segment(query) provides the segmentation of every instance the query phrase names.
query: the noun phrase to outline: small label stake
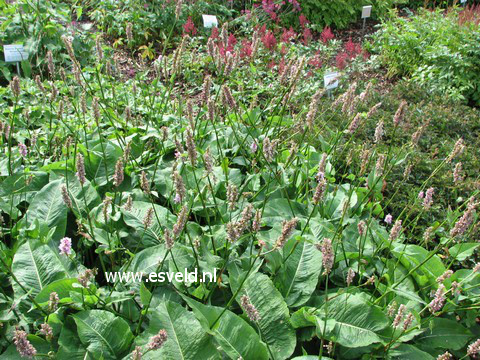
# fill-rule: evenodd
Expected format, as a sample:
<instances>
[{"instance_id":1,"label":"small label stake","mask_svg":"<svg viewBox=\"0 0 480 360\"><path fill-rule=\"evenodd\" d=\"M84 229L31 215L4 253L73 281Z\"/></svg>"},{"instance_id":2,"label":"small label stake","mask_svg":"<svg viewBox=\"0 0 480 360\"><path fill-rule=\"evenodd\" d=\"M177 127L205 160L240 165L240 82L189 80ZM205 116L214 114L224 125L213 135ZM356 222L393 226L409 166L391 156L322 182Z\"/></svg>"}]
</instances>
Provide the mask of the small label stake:
<instances>
[{"instance_id":1,"label":"small label stake","mask_svg":"<svg viewBox=\"0 0 480 360\"><path fill-rule=\"evenodd\" d=\"M218 20L216 16L212 15L204 15L206 14L202 15L204 26L204 28L207 28L218 27Z\"/></svg>"}]
</instances>

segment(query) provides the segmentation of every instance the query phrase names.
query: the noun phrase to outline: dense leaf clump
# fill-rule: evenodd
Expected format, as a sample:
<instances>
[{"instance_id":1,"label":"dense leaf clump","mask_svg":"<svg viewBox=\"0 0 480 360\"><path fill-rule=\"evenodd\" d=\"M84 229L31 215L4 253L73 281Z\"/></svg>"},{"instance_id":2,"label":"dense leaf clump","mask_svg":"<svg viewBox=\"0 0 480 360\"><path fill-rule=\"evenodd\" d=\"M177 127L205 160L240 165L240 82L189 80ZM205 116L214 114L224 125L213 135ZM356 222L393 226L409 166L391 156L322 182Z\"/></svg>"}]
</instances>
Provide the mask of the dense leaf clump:
<instances>
[{"instance_id":1,"label":"dense leaf clump","mask_svg":"<svg viewBox=\"0 0 480 360\"><path fill-rule=\"evenodd\" d=\"M95 10L84 4L106 33L95 34L90 56L84 59L76 37L62 36L44 63L32 67L32 78L9 76L8 86L0 88L0 342L0 359L38 358L77 359L413 359L475 358L480 349L478 320L480 273L477 215L478 195L478 111L451 101L424 102L433 99L420 87L402 82L388 89L375 80L355 80L373 65L358 42L337 40L329 27L316 38L306 36L309 24L301 24L302 34L261 23L269 13L257 7L217 29L202 29L196 19L185 16L192 6L167 2L170 28L157 50L161 55L148 65L141 39L132 35L132 23L125 23L126 46L120 41L109 48L107 36L122 36L112 17L100 22L100 12L123 5L104 2ZM326 92L322 75L333 67L340 71L340 88ZM142 11L158 15L160 10L150 3ZM122 16L137 16L122 6ZM133 59L140 63L124 71Z\"/></svg>"}]
</instances>

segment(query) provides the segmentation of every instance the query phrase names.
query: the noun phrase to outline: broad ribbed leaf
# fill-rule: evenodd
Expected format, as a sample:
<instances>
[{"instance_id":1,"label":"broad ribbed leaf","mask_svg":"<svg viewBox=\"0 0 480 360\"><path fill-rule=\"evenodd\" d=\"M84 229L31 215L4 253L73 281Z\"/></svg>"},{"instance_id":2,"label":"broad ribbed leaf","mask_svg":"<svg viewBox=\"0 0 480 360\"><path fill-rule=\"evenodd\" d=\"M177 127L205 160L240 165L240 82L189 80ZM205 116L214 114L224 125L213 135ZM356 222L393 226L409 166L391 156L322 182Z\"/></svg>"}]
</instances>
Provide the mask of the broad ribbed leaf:
<instances>
[{"instance_id":1,"label":"broad ribbed leaf","mask_svg":"<svg viewBox=\"0 0 480 360\"><path fill-rule=\"evenodd\" d=\"M434 357L428 353L423 351L412 345L406 344L402 344L389 352L390 358L398 360L434 360Z\"/></svg>"},{"instance_id":2,"label":"broad ribbed leaf","mask_svg":"<svg viewBox=\"0 0 480 360\"><path fill-rule=\"evenodd\" d=\"M36 221L47 224L50 229L56 227L53 237L54 239L58 239L64 236L66 228L67 218L67 208L62 199L61 194L61 187L63 184L63 180L54 180L49 183L40 190L33 199L22 222L24 226L29 226Z\"/></svg>"},{"instance_id":3,"label":"broad ribbed leaf","mask_svg":"<svg viewBox=\"0 0 480 360\"><path fill-rule=\"evenodd\" d=\"M190 298L184 297L185 300L192 309L195 315L204 329L213 335L216 341L224 352L232 359L242 358L246 360L259 360L268 359L267 348L253 328L244 320L227 309L216 323L216 320L224 310L224 308L204 305Z\"/></svg>"},{"instance_id":4,"label":"broad ribbed leaf","mask_svg":"<svg viewBox=\"0 0 480 360\"><path fill-rule=\"evenodd\" d=\"M382 341L377 333L388 326L390 321L380 308L372 304L367 303L360 295L343 294L334 298L317 310L316 314L317 318L317 332L320 337L323 332L324 327L326 328L325 335L328 338L346 347L358 347L365 346ZM325 317L328 323L325 325Z\"/></svg>"},{"instance_id":5,"label":"broad ribbed leaf","mask_svg":"<svg viewBox=\"0 0 480 360\"><path fill-rule=\"evenodd\" d=\"M391 251L409 271L419 266L412 274L412 276L418 284L420 286L424 286L428 284L436 284L436 279L445 272L446 269L441 260L437 255L430 256L429 251L417 245L409 245L399 244Z\"/></svg>"},{"instance_id":6,"label":"broad ribbed leaf","mask_svg":"<svg viewBox=\"0 0 480 360\"><path fill-rule=\"evenodd\" d=\"M14 174L3 179L0 185L0 197L12 202L13 207L18 205L21 201L25 201L30 202L33 198L48 182L48 174L45 172L39 172L35 171L30 173L26 176L32 176L31 180L27 185L25 175L24 173Z\"/></svg>"},{"instance_id":7,"label":"broad ribbed leaf","mask_svg":"<svg viewBox=\"0 0 480 360\"><path fill-rule=\"evenodd\" d=\"M67 298L70 296L70 292L75 292L82 293L82 288L78 286L74 288L74 284L78 284L78 280L75 278L68 278L66 279L56 280L43 288L38 294L35 299L39 303L45 303L49 301L50 295L52 292L56 292L60 299Z\"/></svg>"},{"instance_id":8,"label":"broad ribbed leaf","mask_svg":"<svg viewBox=\"0 0 480 360\"><path fill-rule=\"evenodd\" d=\"M44 244L37 240L28 240L18 249L14 257L12 265L12 269L17 279L27 291L30 291L32 296L36 296L41 290L54 281L68 277L76 276L76 271L72 268L73 264L69 260L60 258L58 253L54 252L48 245ZM16 298L21 297L24 293L20 286L14 282L13 286Z\"/></svg>"},{"instance_id":9,"label":"broad ribbed leaf","mask_svg":"<svg viewBox=\"0 0 480 360\"><path fill-rule=\"evenodd\" d=\"M469 330L456 321L443 318L435 318L430 321L428 330L416 339L420 343L431 347L456 350L463 348L472 337L473 335L470 330Z\"/></svg>"},{"instance_id":10,"label":"broad ribbed leaf","mask_svg":"<svg viewBox=\"0 0 480 360\"><path fill-rule=\"evenodd\" d=\"M320 253L313 245L302 240L280 270L276 279L275 284L284 297L287 304L291 307L298 307L307 302L317 285L322 265L322 257ZM286 254L290 253L290 246L286 246L284 253ZM293 242L290 242L286 245L293 245Z\"/></svg>"},{"instance_id":11,"label":"broad ribbed leaf","mask_svg":"<svg viewBox=\"0 0 480 360\"><path fill-rule=\"evenodd\" d=\"M86 173L89 180L95 179L96 184L99 186L103 186L109 182L115 170L115 165L119 157L123 156L121 148L108 141L102 144L98 143L94 147L89 149L89 151L84 153ZM105 157L102 155L105 154Z\"/></svg>"},{"instance_id":12,"label":"broad ribbed leaf","mask_svg":"<svg viewBox=\"0 0 480 360\"><path fill-rule=\"evenodd\" d=\"M158 205L154 205L156 214L153 217L152 225L146 230L143 224L144 219L148 209L152 207L152 203L138 201L134 201L133 204L132 209L129 211L122 209L123 217L126 224L137 231L142 239L143 244L146 246L152 246L157 245L162 242L162 229L165 227L171 228L176 221L176 218L170 211L163 207ZM160 222L157 221L157 215Z\"/></svg>"},{"instance_id":13,"label":"broad ribbed leaf","mask_svg":"<svg viewBox=\"0 0 480 360\"><path fill-rule=\"evenodd\" d=\"M449 253L452 258L457 260L458 261L462 261L466 259L468 257L472 255L476 248L480 247L480 243L460 243L453 246L449 249Z\"/></svg>"},{"instance_id":14,"label":"broad ribbed leaf","mask_svg":"<svg viewBox=\"0 0 480 360\"><path fill-rule=\"evenodd\" d=\"M93 356L87 351L86 347L81 342L77 333L77 327L73 318L71 317L67 317L63 326L61 330L60 335L58 341L59 346L59 350L57 355L59 359L78 360L93 360Z\"/></svg>"},{"instance_id":15,"label":"broad ribbed leaf","mask_svg":"<svg viewBox=\"0 0 480 360\"><path fill-rule=\"evenodd\" d=\"M261 317L257 324L261 330L262 338L269 346L276 359L287 359L293 352L296 345L296 337L295 332L290 322L289 311L287 305L279 291L275 287L269 277L260 273L255 273L250 275L243 285L236 299L239 304L242 295L247 295L252 303L258 311ZM230 276L232 290L234 293L238 290L239 283L246 274L242 274L238 277Z\"/></svg>"},{"instance_id":16,"label":"broad ribbed leaf","mask_svg":"<svg viewBox=\"0 0 480 360\"><path fill-rule=\"evenodd\" d=\"M199 359L217 359L221 357L212 343L213 337L207 334L193 313L188 311L179 304L169 301L161 303L157 308L151 311L151 318L149 327L146 334L150 337L158 333L159 329L166 329L168 336L166 343L157 351L146 354L145 359L190 359L194 360Z\"/></svg>"},{"instance_id":17,"label":"broad ribbed leaf","mask_svg":"<svg viewBox=\"0 0 480 360\"><path fill-rule=\"evenodd\" d=\"M82 343L93 357L97 359L103 356L104 359L116 359L121 358L130 347L133 339L133 335L127 322L124 320L107 311L99 310L87 310L74 315L73 317L77 326L78 335Z\"/></svg>"}]
</instances>

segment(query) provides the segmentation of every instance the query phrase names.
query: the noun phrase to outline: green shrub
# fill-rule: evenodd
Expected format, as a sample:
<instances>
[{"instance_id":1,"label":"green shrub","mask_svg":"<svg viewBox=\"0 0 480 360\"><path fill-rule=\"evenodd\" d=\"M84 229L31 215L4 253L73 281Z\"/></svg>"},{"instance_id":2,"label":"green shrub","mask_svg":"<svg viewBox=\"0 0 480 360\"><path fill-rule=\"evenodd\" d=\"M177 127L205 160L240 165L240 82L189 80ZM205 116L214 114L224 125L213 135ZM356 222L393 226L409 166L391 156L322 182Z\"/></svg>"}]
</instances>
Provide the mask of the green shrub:
<instances>
[{"instance_id":1,"label":"green shrub","mask_svg":"<svg viewBox=\"0 0 480 360\"><path fill-rule=\"evenodd\" d=\"M82 65L86 65L91 58L94 43L90 35L84 30L90 30L91 25L74 22L82 15L78 11L76 16L72 16L72 8L66 3L57 1L39 2L34 4L26 0L22 0L11 4L0 1L0 44L23 44L26 51L29 55L29 59L21 62L22 75L29 77L34 73L46 72L47 52L52 51L56 65L65 65L66 56L59 55L64 47L61 37L65 35L70 36L75 33L75 38L72 44ZM12 80L15 64L8 64L3 61L3 53L0 62L0 72L6 80Z\"/></svg>"},{"instance_id":2,"label":"green shrub","mask_svg":"<svg viewBox=\"0 0 480 360\"><path fill-rule=\"evenodd\" d=\"M409 76L415 81L426 86L429 91L440 94L444 94L456 99L480 104L480 97L478 93L480 84L480 52L478 45L480 38L480 32L478 26L470 23L459 24L458 17L458 11L451 11L446 14L442 9L431 12L423 10L418 15L408 18L394 17L383 23L381 30L374 35L374 44L369 50L378 53L381 63L387 67L389 76Z\"/></svg>"},{"instance_id":3,"label":"green shrub","mask_svg":"<svg viewBox=\"0 0 480 360\"><path fill-rule=\"evenodd\" d=\"M362 7L366 5L372 5L372 17L380 18L384 16L396 1L392 0L383 1L373 0L360 1L356 0L339 0L329 1L307 0L301 0L300 4L303 12L309 20L321 30L324 26L333 26L337 28L345 28L350 24L360 19Z\"/></svg>"}]
</instances>

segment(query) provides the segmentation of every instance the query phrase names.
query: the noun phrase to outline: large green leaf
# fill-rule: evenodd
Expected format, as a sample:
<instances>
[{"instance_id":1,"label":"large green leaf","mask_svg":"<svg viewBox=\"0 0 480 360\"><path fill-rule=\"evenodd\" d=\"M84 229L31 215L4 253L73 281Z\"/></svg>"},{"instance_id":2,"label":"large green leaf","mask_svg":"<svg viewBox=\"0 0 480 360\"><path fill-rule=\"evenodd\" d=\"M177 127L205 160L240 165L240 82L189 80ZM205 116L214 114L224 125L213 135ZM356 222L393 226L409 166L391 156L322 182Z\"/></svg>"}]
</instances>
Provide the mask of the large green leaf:
<instances>
[{"instance_id":1,"label":"large green leaf","mask_svg":"<svg viewBox=\"0 0 480 360\"><path fill-rule=\"evenodd\" d=\"M150 337L158 333L159 329L166 329L168 336L166 343L157 351L149 353L143 358L147 359L190 359L194 360L199 359L218 359L220 356L212 342L213 338L211 335L207 334L193 313L188 311L179 304L169 301L161 303L156 309L150 311L151 317L149 327L145 334Z\"/></svg>"},{"instance_id":2,"label":"large green leaf","mask_svg":"<svg viewBox=\"0 0 480 360\"><path fill-rule=\"evenodd\" d=\"M389 358L399 360L434 360L434 357L428 353L423 351L412 345L408 344L402 344L389 352Z\"/></svg>"},{"instance_id":3,"label":"large green leaf","mask_svg":"<svg viewBox=\"0 0 480 360\"><path fill-rule=\"evenodd\" d=\"M317 324L317 332L320 337L325 327L325 335L328 339L346 347L358 347L365 346L383 341L377 333L388 326L390 321L380 308L367 302L361 295L341 294L329 301L316 311ZM325 318L327 322L325 325Z\"/></svg>"},{"instance_id":4,"label":"large green leaf","mask_svg":"<svg viewBox=\"0 0 480 360\"><path fill-rule=\"evenodd\" d=\"M95 179L96 185L101 186L105 185L111 180L115 170L115 165L117 161L123 154L121 148L108 141L102 143L104 144L98 143L83 154L85 159L85 166L88 180L92 180Z\"/></svg>"},{"instance_id":5,"label":"large green leaf","mask_svg":"<svg viewBox=\"0 0 480 360\"><path fill-rule=\"evenodd\" d=\"M247 295L253 305L258 311L261 317L257 324L261 330L262 338L268 345L276 360L277 359L285 359L291 356L296 346L296 335L290 321L289 312L287 305L279 291L275 287L269 277L263 274L257 272L250 275L244 283L236 299L239 304L242 295ZM232 291L235 293L240 285L241 280L246 274L242 274L239 276L230 276Z\"/></svg>"},{"instance_id":6,"label":"large green leaf","mask_svg":"<svg viewBox=\"0 0 480 360\"><path fill-rule=\"evenodd\" d=\"M35 172L37 171L26 174L26 175L22 173L14 174L2 180L0 184L0 198L8 199L13 201L13 207L17 206L19 202L24 201L30 202L33 197L48 183L48 174L44 172ZM31 177L32 176L29 182L25 181Z\"/></svg>"},{"instance_id":7,"label":"large green leaf","mask_svg":"<svg viewBox=\"0 0 480 360\"><path fill-rule=\"evenodd\" d=\"M62 199L61 192L62 180L54 180L42 188L33 199L21 223L25 226L27 221L29 227L33 222L38 221L45 224L50 228L56 227L53 237L54 239L58 239L64 236L66 228L67 218L67 208Z\"/></svg>"},{"instance_id":8,"label":"large green leaf","mask_svg":"<svg viewBox=\"0 0 480 360\"><path fill-rule=\"evenodd\" d=\"M74 315L73 317L77 326L78 335L82 343L93 357L97 359L103 356L104 359L116 359L121 358L130 347L133 340L133 335L127 322L111 313L103 310L87 310Z\"/></svg>"},{"instance_id":9,"label":"large green leaf","mask_svg":"<svg viewBox=\"0 0 480 360\"><path fill-rule=\"evenodd\" d=\"M279 272L275 282L275 284L284 297L287 304L291 307L298 307L307 302L317 285L322 266L322 257L320 252L311 244L302 239ZM294 242L289 242L284 250L284 254L289 254Z\"/></svg>"},{"instance_id":10,"label":"large green leaf","mask_svg":"<svg viewBox=\"0 0 480 360\"><path fill-rule=\"evenodd\" d=\"M171 213L168 209L158 205L154 205L156 216L154 214L152 224L149 228L145 230L145 226L143 224L144 219L147 212L152 206L152 204L148 202L134 201L133 204L132 209L129 211L122 209L123 217L126 224L135 230L145 246L153 246L163 242L162 233L162 229L166 227L171 229L176 220L176 216ZM157 222L157 215L159 220Z\"/></svg>"},{"instance_id":11,"label":"large green leaf","mask_svg":"<svg viewBox=\"0 0 480 360\"><path fill-rule=\"evenodd\" d=\"M37 295L34 299L40 304L45 303L49 301L50 295L52 292L56 292L60 299L69 298L71 292L75 292L82 293L82 289L79 285L75 288L74 284L78 284L78 280L75 278L67 278L65 279L57 280L49 284L42 289Z\"/></svg>"},{"instance_id":12,"label":"large green leaf","mask_svg":"<svg viewBox=\"0 0 480 360\"><path fill-rule=\"evenodd\" d=\"M397 244L392 252L409 271L413 269L418 268L411 274L419 286L424 286L428 284L435 284L438 277L444 273L446 269L441 260L437 255L431 256L428 250L416 245L411 245Z\"/></svg>"},{"instance_id":13,"label":"large green leaf","mask_svg":"<svg viewBox=\"0 0 480 360\"><path fill-rule=\"evenodd\" d=\"M449 252L450 256L458 261L462 261L472 255L476 248L480 247L480 243L458 243L460 244L456 244L449 249Z\"/></svg>"},{"instance_id":14,"label":"large green leaf","mask_svg":"<svg viewBox=\"0 0 480 360\"><path fill-rule=\"evenodd\" d=\"M469 330L456 321L444 318L435 318L430 321L428 330L416 339L420 344L424 344L430 347L446 349L458 350L464 347L473 335L470 330Z\"/></svg>"},{"instance_id":15,"label":"large green leaf","mask_svg":"<svg viewBox=\"0 0 480 360\"><path fill-rule=\"evenodd\" d=\"M59 348L57 355L59 359L78 360L93 360L93 356L87 351L86 346L82 344L77 333L77 327L75 322L72 317L67 317L63 326L61 330L60 335L58 340Z\"/></svg>"},{"instance_id":16,"label":"large green leaf","mask_svg":"<svg viewBox=\"0 0 480 360\"><path fill-rule=\"evenodd\" d=\"M69 277L73 277L77 275L72 263L66 258L62 259L60 255L49 247L49 245L44 244L37 240L28 240L18 249L14 257L12 265L12 269L18 281L30 292L32 296L35 296L48 285L55 281ZM24 293L20 286L14 282L13 286L16 298L21 297Z\"/></svg>"},{"instance_id":17,"label":"large green leaf","mask_svg":"<svg viewBox=\"0 0 480 360\"><path fill-rule=\"evenodd\" d=\"M253 328L244 320L230 311L219 307L204 305L190 298L184 297L185 300L192 309L195 315L204 329L213 335L216 341L224 352L232 359L242 358L246 360L259 360L268 359L267 348ZM215 320L223 313L218 321Z\"/></svg>"}]
</instances>

